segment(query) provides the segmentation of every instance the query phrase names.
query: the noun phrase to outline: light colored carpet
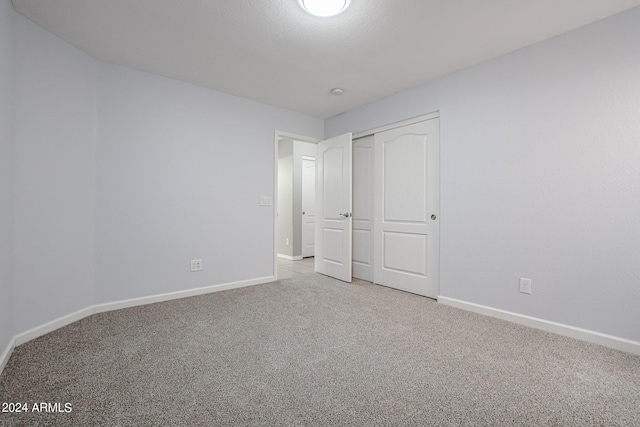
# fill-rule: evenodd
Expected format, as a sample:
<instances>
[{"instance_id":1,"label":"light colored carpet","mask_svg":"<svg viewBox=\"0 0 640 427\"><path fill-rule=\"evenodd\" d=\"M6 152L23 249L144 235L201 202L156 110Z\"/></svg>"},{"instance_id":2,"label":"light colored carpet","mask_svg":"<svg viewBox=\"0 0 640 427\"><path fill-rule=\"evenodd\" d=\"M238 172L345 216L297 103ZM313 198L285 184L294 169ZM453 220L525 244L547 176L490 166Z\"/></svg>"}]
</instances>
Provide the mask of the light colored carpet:
<instances>
[{"instance_id":1,"label":"light colored carpet","mask_svg":"<svg viewBox=\"0 0 640 427\"><path fill-rule=\"evenodd\" d=\"M432 300L359 281L350 285L317 274L268 284L94 315L16 348L0 380L0 402L71 402L73 412L57 414L0 414L0 425L96 425L247 426L258 425L361 426L390 425L407 426L533 426L640 426L640 357L437 304Z\"/></svg>"}]
</instances>

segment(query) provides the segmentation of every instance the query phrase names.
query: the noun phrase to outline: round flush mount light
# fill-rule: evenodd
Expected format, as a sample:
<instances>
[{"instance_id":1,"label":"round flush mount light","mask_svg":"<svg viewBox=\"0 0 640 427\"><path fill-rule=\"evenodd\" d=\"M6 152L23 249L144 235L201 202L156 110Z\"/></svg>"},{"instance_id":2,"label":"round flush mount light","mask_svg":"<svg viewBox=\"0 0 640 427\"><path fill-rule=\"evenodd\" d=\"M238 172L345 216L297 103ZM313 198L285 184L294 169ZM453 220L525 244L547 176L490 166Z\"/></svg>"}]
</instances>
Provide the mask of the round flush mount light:
<instances>
[{"instance_id":1,"label":"round flush mount light","mask_svg":"<svg viewBox=\"0 0 640 427\"><path fill-rule=\"evenodd\" d=\"M311 14L320 17L328 17L336 15L342 12L348 7L350 0L299 0L304 9Z\"/></svg>"},{"instance_id":2,"label":"round flush mount light","mask_svg":"<svg viewBox=\"0 0 640 427\"><path fill-rule=\"evenodd\" d=\"M330 92L332 95L339 96L343 94L344 92L345 91L341 88L335 88L330 91Z\"/></svg>"}]
</instances>

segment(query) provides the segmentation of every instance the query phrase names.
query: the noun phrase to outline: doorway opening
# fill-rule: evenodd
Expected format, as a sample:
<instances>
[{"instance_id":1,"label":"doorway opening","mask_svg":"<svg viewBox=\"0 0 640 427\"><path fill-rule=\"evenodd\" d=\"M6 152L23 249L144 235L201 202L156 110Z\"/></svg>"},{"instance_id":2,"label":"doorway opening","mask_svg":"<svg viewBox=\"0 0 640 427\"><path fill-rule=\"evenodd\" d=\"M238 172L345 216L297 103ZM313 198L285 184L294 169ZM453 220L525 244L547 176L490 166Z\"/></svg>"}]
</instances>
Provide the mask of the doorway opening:
<instances>
[{"instance_id":1,"label":"doorway opening","mask_svg":"<svg viewBox=\"0 0 640 427\"><path fill-rule=\"evenodd\" d=\"M320 140L313 138L280 131L276 131L275 140L275 186L276 192L275 203L274 246L274 271L277 279L284 279L314 273L313 263L315 252L315 175L316 143Z\"/></svg>"}]
</instances>

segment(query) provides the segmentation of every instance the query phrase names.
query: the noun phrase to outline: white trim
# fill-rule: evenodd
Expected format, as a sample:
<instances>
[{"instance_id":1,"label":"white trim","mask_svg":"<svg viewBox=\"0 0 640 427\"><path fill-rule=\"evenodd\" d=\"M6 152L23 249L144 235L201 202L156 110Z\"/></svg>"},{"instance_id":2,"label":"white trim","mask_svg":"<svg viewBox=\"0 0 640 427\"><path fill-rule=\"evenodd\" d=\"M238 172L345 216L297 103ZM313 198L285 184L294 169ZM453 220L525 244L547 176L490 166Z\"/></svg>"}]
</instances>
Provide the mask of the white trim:
<instances>
[{"instance_id":1,"label":"white trim","mask_svg":"<svg viewBox=\"0 0 640 427\"><path fill-rule=\"evenodd\" d=\"M393 123L370 130L363 131L354 133L352 138L353 140L369 136L381 132L393 129L400 127L409 125L441 117L439 112L434 112L432 113L416 117L398 122Z\"/></svg>"},{"instance_id":2,"label":"white trim","mask_svg":"<svg viewBox=\"0 0 640 427\"><path fill-rule=\"evenodd\" d=\"M94 314L117 310L131 307L156 303L216 292L251 286L277 281L275 275L260 278L215 285L204 287L149 296L136 298L101 304L93 305L56 319L21 333L12 338L7 347L0 358L0 373L1 373L9 359L12 352L15 347L22 344Z\"/></svg>"},{"instance_id":3,"label":"white trim","mask_svg":"<svg viewBox=\"0 0 640 427\"><path fill-rule=\"evenodd\" d=\"M172 300L195 296L256 285L277 281L275 276L268 276L261 278L227 283L192 289L136 298L108 303L93 305L93 314L116 310L126 308L150 304Z\"/></svg>"},{"instance_id":4,"label":"white trim","mask_svg":"<svg viewBox=\"0 0 640 427\"><path fill-rule=\"evenodd\" d=\"M4 351L0 357L0 374L2 373L8 362L15 346L16 346L15 341L15 337L14 337L12 338L11 338Z\"/></svg>"},{"instance_id":5,"label":"white trim","mask_svg":"<svg viewBox=\"0 0 640 427\"><path fill-rule=\"evenodd\" d=\"M550 321L481 305L446 297L439 296L437 301L445 305L508 321L530 327L565 336L601 345L634 354L640 355L640 342L630 340L618 337Z\"/></svg>"},{"instance_id":6,"label":"white trim","mask_svg":"<svg viewBox=\"0 0 640 427\"><path fill-rule=\"evenodd\" d=\"M293 261L298 261L303 259L303 257L301 256L291 256L279 253L277 255L279 259L280 258Z\"/></svg>"},{"instance_id":7,"label":"white trim","mask_svg":"<svg viewBox=\"0 0 640 427\"><path fill-rule=\"evenodd\" d=\"M89 307L85 308L58 318L23 332L15 336L15 345L18 346L46 334L68 325L91 315L94 314L93 309L94 305Z\"/></svg>"},{"instance_id":8,"label":"white trim","mask_svg":"<svg viewBox=\"0 0 640 427\"><path fill-rule=\"evenodd\" d=\"M275 129L274 136L275 143L274 150L274 165L273 188L274 199L273 200L273 250L274 257L273 260L273 270L272 272L273 276L277 278L277 260L278 224L278 178L279 146L280 132Z\"/></svg>"},{"instance_id":9,"label":"white trim","mask_svg":"<svg viewBox=\"0 0 640 427\"><path fill-rule=\"evenodd\" d=\"M289 139L297 140L298 141L305 142L318 143L321 139L311 137L283 131L276 130L276 145L279 140L284 138Z\"/></svg>"}]
</instances>

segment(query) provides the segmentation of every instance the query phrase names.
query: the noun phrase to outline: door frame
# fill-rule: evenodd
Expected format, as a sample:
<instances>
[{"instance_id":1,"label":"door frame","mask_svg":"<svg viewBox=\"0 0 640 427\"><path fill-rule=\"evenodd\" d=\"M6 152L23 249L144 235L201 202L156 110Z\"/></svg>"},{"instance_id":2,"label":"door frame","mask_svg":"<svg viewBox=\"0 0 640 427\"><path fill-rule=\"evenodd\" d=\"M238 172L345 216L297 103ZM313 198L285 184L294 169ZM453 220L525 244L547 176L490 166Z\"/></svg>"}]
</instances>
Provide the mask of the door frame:
<instances>
[{"instance_id":1,"label":"door frame","mask_svg":"<svg viewBox=\"0 0 640 427\"><path fill-rule=\"evenodd\" d=\"M353 134L353 140L367 136L373 135L377 133L405 126L432 119L439 118L441 112L438 111L423 115L397 122L375 128L368 130L359 132Z\"/></svg>"},{"instance_id":2,"label":"door frame","mask_svg":"<svg viewBox=\"0 0 640 427\"><path fill-rule=\"evenodd\" d=\"M273 180L274 187L273 210L273 260L273 277L278 281L277 272L277 253L278 231L278 154L278 145L280 139L292 139L296 141L307 142L316 144L323 139L321 139L297 134L276 129L274 133L274 182Z\"/></svg>"}]
</instances>

